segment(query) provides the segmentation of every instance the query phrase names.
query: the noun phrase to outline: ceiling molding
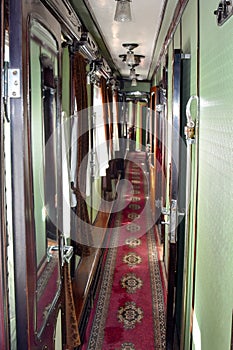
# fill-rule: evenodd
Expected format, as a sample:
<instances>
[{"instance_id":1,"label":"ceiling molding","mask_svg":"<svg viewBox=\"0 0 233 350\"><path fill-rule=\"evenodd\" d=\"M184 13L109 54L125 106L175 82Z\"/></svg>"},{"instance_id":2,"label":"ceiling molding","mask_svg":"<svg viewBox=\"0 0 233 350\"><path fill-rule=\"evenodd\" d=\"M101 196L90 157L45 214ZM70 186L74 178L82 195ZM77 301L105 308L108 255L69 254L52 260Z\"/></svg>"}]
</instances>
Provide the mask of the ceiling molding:
<instances>
[{"instance_id":1,"label":"ceiling molding","mask_svg":"<svg viewBox=\"0 0 233 350\"><path fill-rule=\"evenodd\" d=\"M89 10L88 5L88 1L83 0L79 0L78 2L74 0L69 1L72 5L72 6L86 30L90 32L98 47L100 52L104 57L108 63L108 64L117 76L119 75L119 72L113 61L110 53L103 39L103 36L99 27L96 21L94 14Z\"/></svg>"},{"instance_id":2,"label":"ceiling molding","mask_svg":"<svg viewBox=\"0 0 233 350\"><path fill-rule=\"evenodd\" d=\"M157 71L160 66L162 59L167 50L168 47L174 35L176 29L179 23L186 6L189 0L180 0L177 5L175 9L172 21L167 31L166 37L165 39L161 50L153 73L151 76L152 79L152 77Z\"/></svg>"}]
</instances>

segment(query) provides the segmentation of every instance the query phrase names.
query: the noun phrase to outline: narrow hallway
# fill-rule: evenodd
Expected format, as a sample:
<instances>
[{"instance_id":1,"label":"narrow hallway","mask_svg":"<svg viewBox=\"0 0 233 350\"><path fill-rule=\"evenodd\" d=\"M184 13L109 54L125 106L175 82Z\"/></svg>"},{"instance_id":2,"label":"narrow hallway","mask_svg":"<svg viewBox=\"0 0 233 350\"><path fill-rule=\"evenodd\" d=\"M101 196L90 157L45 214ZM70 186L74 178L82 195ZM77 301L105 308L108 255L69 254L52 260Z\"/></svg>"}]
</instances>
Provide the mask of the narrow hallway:
<instances>
[{"instance_id":1,"label":"narrow hallway","mask_svg":"<svg viewBox=\"0 0 233 350\"><path fill-rule=\"evenodd\" d=\"M146 154L142 152L130 152L125 163L125 179L120 181L117 193L118 194L111 220L111 226L108 230L107 237L108 243L104 255L102 277L99 290L90 317L86 335L82 350L134 350L153 349L160 350L165 349L166 284L162 264L159 257L158 239L152 218L150 208L149 187L146 163Z\"/></svg>"}]
</instances>

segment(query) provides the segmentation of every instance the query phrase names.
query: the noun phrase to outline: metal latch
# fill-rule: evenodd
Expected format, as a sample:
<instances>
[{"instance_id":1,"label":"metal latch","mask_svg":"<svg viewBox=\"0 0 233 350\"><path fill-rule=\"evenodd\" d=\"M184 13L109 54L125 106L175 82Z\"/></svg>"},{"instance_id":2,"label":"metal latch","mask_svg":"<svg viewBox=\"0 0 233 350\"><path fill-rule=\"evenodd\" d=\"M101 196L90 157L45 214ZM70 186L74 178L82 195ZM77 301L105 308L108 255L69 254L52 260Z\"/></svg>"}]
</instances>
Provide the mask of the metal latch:
<instances>
[{"instance_id":1,"label":"metal latch","mask_svg":"<svg viewBox=\"0 0 233 350\"><path fill-rule=\"evenodd\" d=\"M158 104L157 106L156 104L156 111L158 112L162 112L163 110L163 105L162 104Z\"/></svg>"},{"instance_id":2,"label":"metal latch","mask_svg":"<svg viewBox=\"0 0 233 350\"><path fill-rule=\"evenodd\" d=\"M177 241L177 200L172 199L171 201L170 218L170 243L176 243Z\"/></svg>"},{"instance_id":3,"label":"metal latch","mask_svg":"<svg viewBox=\"0 0 233 350\"><path fill-rule=\"evenodd\" d=\"M161 211L162 217L166 215L166 216L170 216L170 209L165 208L167 207L162 207ZM163 225L170 225L170 221L169 220L167 221L162 220L161 223Z\"/></svg>"}]
</instances>

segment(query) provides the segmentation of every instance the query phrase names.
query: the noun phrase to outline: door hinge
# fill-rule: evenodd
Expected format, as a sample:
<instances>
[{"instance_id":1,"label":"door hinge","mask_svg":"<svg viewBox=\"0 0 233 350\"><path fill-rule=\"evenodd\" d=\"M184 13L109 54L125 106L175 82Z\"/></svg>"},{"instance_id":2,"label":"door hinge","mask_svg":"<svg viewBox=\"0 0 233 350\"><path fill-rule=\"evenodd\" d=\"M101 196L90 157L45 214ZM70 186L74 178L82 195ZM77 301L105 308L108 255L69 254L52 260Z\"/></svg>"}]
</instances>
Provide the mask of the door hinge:
<instances>
[{"instance_id":1,"label":"door hinge","mask_svg":"<svg viewBox=\"0 0 233 350\"><path fill-rule=\"evenodd\" d=\"M186 58L187 60L191 59L191 54L186 54L182 53L181 55L181 59L185 60Z\"/></svg>"},{"instance_id":2,"label":"door hinge","mask_svg":"<svg viewBox=\"0 0 233 350\"><path fill-rule=\"evenodd\" d=\"M19 98L21 97L20 90L20 69L14 68L16 69L10 69L8 66L8 62L4 62L4 68L2 76L3 84L3 96L4 114L7 121L8 122L10 122L9 113L8 102L9 104L9 98Z\"/></svg>"},{"instance_id":3,"label":"door hinge","mask_svg":"<svg viewBox=\"0 0 233 350\"><path fill-rule=\"evenodd\" d=\"M5 62L4 69L4 77L3 75L4 83L4 93L3 91L4 96L4 100L7 101L8 98L19 98L21 97L20 90L20 69L16 68L13 69L8 67L8 62Z\"/></svg>"},{"instance_id":4,"label":"door hinge","mask_svg":"<svg viewBox=\"0 0 233 350\"><path fill-rule=\"evenodd\" d=\"M8 69L8 85L7 90L9 99L10 98L19 98L21 97L20 90L20 69L17 68L11 69L12 68Z\"/></svg>"}]
</instances>

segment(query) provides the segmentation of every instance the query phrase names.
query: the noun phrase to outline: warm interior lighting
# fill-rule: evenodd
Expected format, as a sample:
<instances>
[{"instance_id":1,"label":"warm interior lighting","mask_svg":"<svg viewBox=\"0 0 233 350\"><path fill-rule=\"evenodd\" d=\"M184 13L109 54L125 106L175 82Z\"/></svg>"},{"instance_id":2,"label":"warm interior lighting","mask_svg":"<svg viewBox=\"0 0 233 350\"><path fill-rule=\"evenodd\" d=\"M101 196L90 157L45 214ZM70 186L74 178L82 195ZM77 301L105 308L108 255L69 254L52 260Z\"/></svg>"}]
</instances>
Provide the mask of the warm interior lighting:
<instances>
[{"instance_id":1,"label":"warm interior lighting","mask_svg":"<svg viewBox=\"0 0 233 350\"><path fill-rule=\"evenodd\" d=\"M136 79L136 72L134 68L131 68L130 71L130 78L132 79Z\"/></svg>"},{"instance_id":2,"label":"warm interior lighting","mask_svg":"<svg viewBox=\"0 0 233 350\"><path fill-rule=\"evenodd\" d=\"M114 20L120 22L127 22L132 20L131 13L130 4L130 0L116 0L117 2L116 9L115 13Z\"/></svg>"},{"instance_id":3,"label":"warm interior lighting","mask_svg":"<svg viewBox=\"0 0 233 350\"><path fill-rule=\"evenodd\" d=\"M126 63L129 65L133 65L135 63L134 52L132 51L128 51L127 54L126 59Z\"/></svg>"},{"instance_id":4,"label":"warm interior lighting","mask_svg":"<svg viewBox=\"0 0 233 350\"><path fill-rule=\"evenodd\" d=\"M133 87L137 86L137 79L135 78L133 78L131 82L131 86Z\"/></svg>"}]
</instances>

